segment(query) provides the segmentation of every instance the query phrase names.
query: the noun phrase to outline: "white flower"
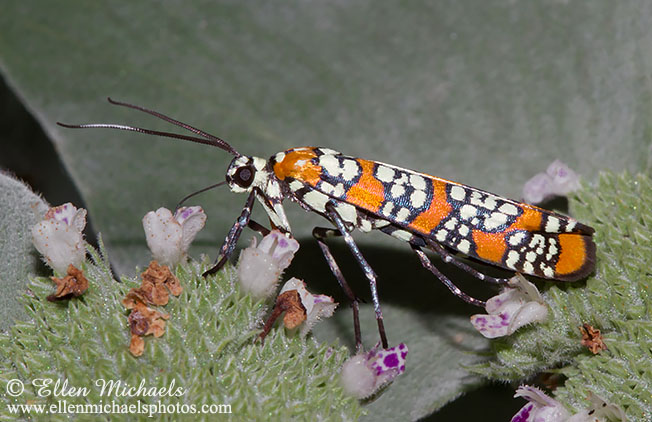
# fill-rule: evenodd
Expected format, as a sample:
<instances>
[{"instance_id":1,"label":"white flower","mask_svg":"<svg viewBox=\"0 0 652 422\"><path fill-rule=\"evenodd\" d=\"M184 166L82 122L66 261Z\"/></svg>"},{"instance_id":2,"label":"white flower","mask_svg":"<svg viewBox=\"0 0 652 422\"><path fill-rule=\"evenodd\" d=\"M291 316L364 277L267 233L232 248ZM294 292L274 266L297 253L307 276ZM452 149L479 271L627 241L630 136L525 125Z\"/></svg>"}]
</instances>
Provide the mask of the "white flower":
<instances>
[{"instance_id":1,"label":"white flower","mask_svg":"<svg viewBox=\"0 0 652 422\"><path fill-rule=\"evenodd\" d=\"M350 358L343 364L341 372L341 383L345 391L349 394L360 399L366 398L375 393L405 371L405 365L408 349L406 345L402 343L395 347L387 349L378 349L378 345L370 351L355 355Z\"/></svg>"},{"instance_id":2,"label":"white flower","mask_svg":"<svg viewBox=\"0 0 652 422\"><path fill-rule=\"evenodd\" d=\"M305 282L296 278L293 278L286 282L279 293L279 295L287 291L295 290L298 292L301 303L305 310L306 320L302 323L300 332L301 336L307 335L317 321L323 318L327 318L333 315L337 305L332 297L325 295L312 295L306 288Z\"/></svg>"},{"instance_id":3,"label":"white flower","mask_svg":"<svg viewBox=\"0 0 652 422\"><path fill-rule=\"evenodd\" d=\"M159 208L156 212L152 211L148 212L142 220L148 246L154 258L162 265L174 266L180 262L186 255L190 245L195 236L204 227L206 216L201 206L181 207L173 215L171 211L165 208Z\"/></svg>"},{"instance_id":4,"label":"white flower","mask_svg":"<svg viewBox=\"0 0 652 422\"><path fill-rule=\"evenodd\" d=\"M548 309L540 294L534 285L525 279L521 274L516 274L509 282L499 295L493 297L488 300L485 307L488 314L478 314L471 316L471 323L482 335L488 338L494 338L509 335L524 325L545 320L548 314Z\"/></svg>"},{"instance_id":5,"label":"white flower","mask_svg":"<svg viewBox=\"0 0 652 422\"><path fill-rule=\"evenodd\" d=\"M524 385L517 389L514 397L522 397L527 399L528 403L520 409L518 413L511 419L511 422L568 422L570 414L562 404L544 393L536 387Z\"/></svg>"},{"instance_id":6,"label":"white flower","mask_svg":"<svg viewBox=\"0 0 652 422\"><path fill-rule=\"evenodd\" d=\"M567 422L598 422L617 421L626 422L627 418L623 410L618 406L608 402L592 392L589 391L588 398L591 403L591 407L580 412L572 416Z\"/></svg>"},{"instance_id":7,"label":"white flower","mask_svg":"<svg viewBox=\"0 0 652 422\"><path fill-rule=\"evenodd\" d=\"M576 190L580 187L578 175L565 164L559 160L555 160L550 164L545 172L539 173L526 182L523 189L523 198L525 202L534 203L539 203L551 197L559 195L563 196Z\"/></svg>"},{"instance_id":8,"label":"white flower","mask_svg":"<svg viewBox=\"0 0 652 422\"><path fill-rule=\"evenodd\" d=\"M571 416L570 412L558 401L550 397L537 388L532 386L522 385L517 389L514 397L522 397L528 400L528 403L520 409L518 413L511 419L511 422L604 422L617 420L625 422L627 419L622 409L616 405L610 404L598 396L592 393L589 394L589 399L592 405L590 409L585 409Z\"/></svg>"},{"instance_id":9,"label":"white flower","mask_svg":"<svg viewBox=\"0 0 652 422\"><path fill-rule=\"evenodd\" d=\"M43 220L32 228L33 243L38 251L44 256L46 264L60 274L65 274L70 263L77 268L81 268L86 252L82 232L86 223L86 209L78 209L69 202L60 206L50 208L46 213Z\"/></svg>"},{"instance_id":10,"label":"white flower","mask_svg":"<svg viewBox=\"0 0 652 422\"><path fill-rule=\"evenodd\" d=\"M271 296L276 288L280 275L289 265L300 244L294 239L277 230L273 230L265 236L257 246L256 237L252 239L251 246L241 252L238 265L238 276L244 291L251 293L255 298L263 298Z\"/></svg>"}]
</instances>

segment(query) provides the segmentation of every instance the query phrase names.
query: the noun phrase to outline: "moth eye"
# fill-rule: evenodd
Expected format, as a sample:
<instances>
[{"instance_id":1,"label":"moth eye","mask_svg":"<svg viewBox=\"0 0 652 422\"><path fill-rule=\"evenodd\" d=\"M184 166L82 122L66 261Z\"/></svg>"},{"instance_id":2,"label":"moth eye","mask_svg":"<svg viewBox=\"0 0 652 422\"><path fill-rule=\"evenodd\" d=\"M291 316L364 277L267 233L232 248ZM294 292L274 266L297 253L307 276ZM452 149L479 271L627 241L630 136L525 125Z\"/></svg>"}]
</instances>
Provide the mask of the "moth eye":
<instances>
[{"instance_id":1,"label":"moth eye","mask_svg":"<svg viewBox=\"0 0 652 422\"><path fill-rule=\"evenodd\" d=\"M253 181L254 169L250 166L244 166L237 169L235 173L233 178L236 184L244 188L249 187Z\"/></svg>"}]
</instances>

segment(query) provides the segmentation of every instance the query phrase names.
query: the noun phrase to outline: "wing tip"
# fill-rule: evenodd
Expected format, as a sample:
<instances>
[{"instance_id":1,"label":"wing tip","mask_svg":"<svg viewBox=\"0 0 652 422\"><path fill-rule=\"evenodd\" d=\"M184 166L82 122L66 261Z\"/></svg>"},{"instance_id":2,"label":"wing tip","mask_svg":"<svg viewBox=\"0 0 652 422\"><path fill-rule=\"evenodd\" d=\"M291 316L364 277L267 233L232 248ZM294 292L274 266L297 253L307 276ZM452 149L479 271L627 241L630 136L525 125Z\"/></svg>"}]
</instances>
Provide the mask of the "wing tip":
<instances>
[{"instance_id":1,"label":"wing tip","mask_svg":"<svg viewBox=\"0 0 652 422\"><path fill-rule=\"evenodd\" d=\"M596 261L596 251L597 249L595 243L590 235L581 235L583 242L584 249L583 254L584 258L582 264L574 271L566 273L555 273L554 279L562 281L569 281L569 282L581 280L588 277L590 275L595 271ZM589 226L585 226L592 230Z\"/></svg>"}]
</instances>

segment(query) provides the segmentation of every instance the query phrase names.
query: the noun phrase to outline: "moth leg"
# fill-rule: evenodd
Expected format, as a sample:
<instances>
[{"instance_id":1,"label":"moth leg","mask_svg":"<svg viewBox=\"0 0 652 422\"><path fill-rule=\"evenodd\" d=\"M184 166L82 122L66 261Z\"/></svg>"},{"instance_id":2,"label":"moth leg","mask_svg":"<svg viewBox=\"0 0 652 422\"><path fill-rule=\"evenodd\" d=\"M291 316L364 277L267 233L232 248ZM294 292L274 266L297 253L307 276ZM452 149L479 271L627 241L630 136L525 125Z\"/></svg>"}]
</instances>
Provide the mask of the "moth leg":
<instances>
[{"instance_id":1,"label":"moth leg","mask_svg":"<svg viewBox=\"0 0 652 422\"><path fill-rule=\"evenodd\" d=\"M320 227L315 227L312 232L313 237L317 240L319 246L330 269L347 297L350 301L353 312L353 317L356 347L356 353L362 352L362 346L360 325L359 318L359 301L345 279L328 246L325 242L326 238L343 235L339 230Z\"/></svg>"},{"instance_id":2,"label":"moth leg","mask_svg":"<svg viewBox=\"0 0 652 422\"><path fill-rule=\"evenodd\" d=\"M388 349L388 344L385 332L382 313L377 290L377 275L365 259L359 249L352 236L347 230L344 222L341 217L337 212L333 203L329 201L325 206L326 214L336 226L341 235L368 279L372 296L372 300L376 316L377 323L383 349Z\"/></svg>"},{"instance_id":3,"label":"moth leg","mask_svg":"<svg viewBox=\"0 0 652 422\"><path fill-rule=\"evenodd\" d=\"M429 239L424 239L431 250L439 255L445 263L453 264L455 266L467 272L477 279L494 284L505 284L509 282L509 278L497 278L489 276L475 269L461 261L439 244Z\"/></svg>"},{"instance_id":4,"label":"moth leg","mask_svg":"<svg viewBox=\"0 0 652 422\"><path fill-rule=\"evenodd\" d=\"M271 231L264 226L260 224L255 221L250 219L247 225L247 227L257 232L263 236L267 236L270 232Z\"/></svg>"},{"instance_id":5,"label":"moth leg","mask_svg":"<svg viewBox=\"0 0 652 422\"><path fill-rule=\"evenodd\" d=\"M422 250L420 245L410 242L411 247L416 253L422 265L432 273L455 295L466 302L470 304L482 307L486 306L486 302L474 298L464 293L449 279L436 268L431 262L427 255Z\"/></svg>"},{"instance_id":6,"label":"moth leg","mask_svg":"<svg viewBox=\"0 0 652 422\"><path fill-rule=\"evenodd\" d=\"M235 248L237 242L242 232L243 228L249 224L253 205L255 197L255 193L253 191L248 197L241 214L230 229L221 248L219 253L214 262L213 266L202 274L203 277L213 274L220 270L228 260Z\"/></svg>"}]
</instances>

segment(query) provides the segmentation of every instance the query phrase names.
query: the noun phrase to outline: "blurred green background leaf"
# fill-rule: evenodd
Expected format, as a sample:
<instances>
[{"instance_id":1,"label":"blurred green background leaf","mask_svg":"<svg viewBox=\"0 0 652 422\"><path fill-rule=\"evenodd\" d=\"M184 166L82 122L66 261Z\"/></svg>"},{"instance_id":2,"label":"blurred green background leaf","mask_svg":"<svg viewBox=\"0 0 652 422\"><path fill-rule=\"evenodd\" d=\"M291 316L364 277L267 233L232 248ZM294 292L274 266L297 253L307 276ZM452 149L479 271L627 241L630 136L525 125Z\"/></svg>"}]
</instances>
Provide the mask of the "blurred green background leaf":
<instances>
[{"instance_id":1,"label":"blurred green background leaf","mask_svg":"<svg viewBox=\"0 0 652 422\"><path fill-rule=\"evenodd\" d=\"M169 130L167 125L142 114L108 105L106 96L153 108L226 139L240 152L266 157L287 148L305 145L327 146L353 155L409 167L518 199L523 183L557 157L591 181L600 169L641 169L649 160L652 71L652 4L644 1L609 2L509 1L371 2L237 2L29 2L5 1L0 19L0 68L9 86L54 142L54 150L29 150L23 160L62 161L88 210L95 229L102 233L116 269L133 274L135 265L145 265L149 260L139 219L148 211L164 205L171 209L185 194L221 180L231 156L217 149L119 132L65 130L54 123L117 122ZM421 269L405 245L375 234L356 238L380 274L380 294L388 309L403 308L394 321L398 327L411 323L410 351L421 357L437 322L445 323L448 311L467 317L473 310L460 305L452 311L441 301L448 293ZM288 203L287 211L302 249L289 272L341 298L328 271L320 256L309 234L312 227L326 223ZM210 217L193 251L214 254L245 200L222 189L197 198ZM335 248L361 297L369 297L361 275L343 247ZM450 397L477 385L477 380L456 379ZM424 395L422 410L440 407L440 398ZM449 366L467 352L458 348L457 355L444 356ZM436 377L436 362L433 368L412 375ZM420 302L441 310L435 315L425 312ZM375 342L372 328L367 328L367 346ZM407 341L400 332L390 335L390 341ZM349 322L333 328L333 332L345 333ZM485 287L477 293L484 298L490 295ZM256 219L266 221L259 208Z\"/></svg>"},{"instance_id":2,"label":"blurred green background leaf","mask_svg":"<svg viewBox=\"0 0 652 422\"><path fill-rule=\"evenodd\" d=\"M2 291L0 298L0 330L6 330L13 325L16 320L24 320L27 316L17 299L27 292L26 286L28 274L37 272L41 263L41 258L32 245L31 227L40 221L48 208L48 204L23 183L15 179L9 174L0 171L0 226L0 271L0 284Z\"/></svg>"}]
</instances>

